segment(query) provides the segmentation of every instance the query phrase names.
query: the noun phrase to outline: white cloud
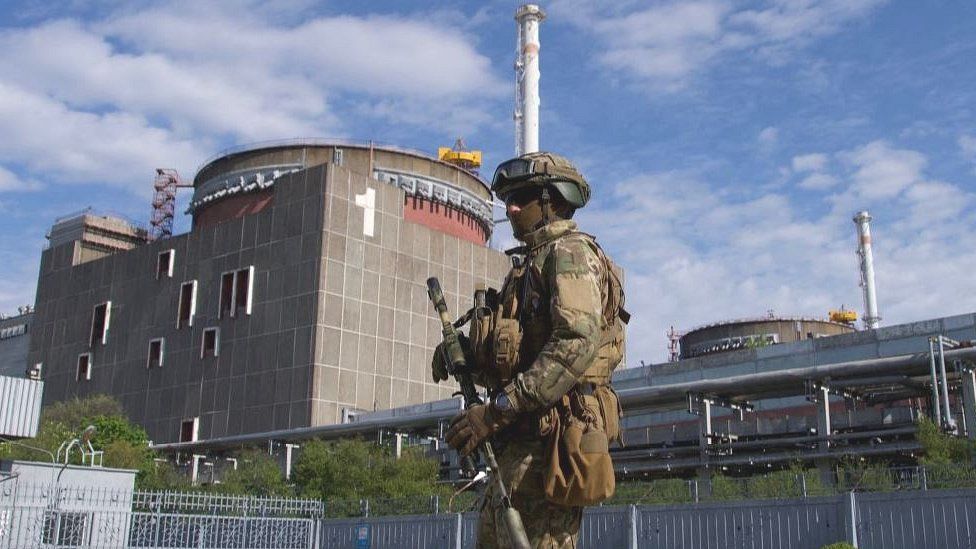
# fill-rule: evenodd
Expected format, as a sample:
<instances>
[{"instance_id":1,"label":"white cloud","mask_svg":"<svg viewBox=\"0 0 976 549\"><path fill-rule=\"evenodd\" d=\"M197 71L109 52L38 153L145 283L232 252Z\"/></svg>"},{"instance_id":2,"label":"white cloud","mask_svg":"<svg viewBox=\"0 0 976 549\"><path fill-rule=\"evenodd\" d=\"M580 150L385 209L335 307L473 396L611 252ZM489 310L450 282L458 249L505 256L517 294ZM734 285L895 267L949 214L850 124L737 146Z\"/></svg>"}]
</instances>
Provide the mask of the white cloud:
<instances>
[{"instance_id":1,"label":"white cloud","mask_svg":"<svg viewBox=\"0 0 976 549\"><path fill-rule=\"evenodd\" d=\"M144 118L132 114L117 112L102 114L74 111L62 103L0 82L0 162L15 162L23 164L33 173L49 175L60 182L108 184L127 187L144 195L153 169L163 162L183 166L193 166L202 153L193 141L178 139L164 129L152 127Z\"/></svg>"},{"instance_id":2,"label":"white cloud","mask_svg":"<svg viewBox=\"0 0 976 549\"><path fill-rule=\"evenodd\" d=\"M240 69L250 68L258 77L295 79L331 90L351 90L377 96L397 96L439 98L460 94L483 96L507 92L508 88L494 78L488 59L476 52L460 31L419 20L387 16L355 17L351 16L317 17L293 26L277 25L228 10L216 11L206 6L188 10L158 9L117 18L101 26L107 35L152 52L157 52L193 65L210 61ZM243 85L249 71L243 71L229 84Z\"/></svg>"},{"instance_id":3,"label":"white cloud","mask_svg":"<svg viewBox=\"0 0 976 549\"><path fill-rule=\"evenodd\" d=\"M812 208L790 195L765 192L760 184L730 191L696 173L674 172L640 174L613 185L613 196L580 213L582 229L594 233L626 271L627 304L634 316L629 327L628 360L633 366L641 360L659 362L666 358L666 330L672 325L681 330L720 320L761 315L769 308L782 315L825 316L828 310L842 305L861 310L852 213L867 206L874 217L875 257L879 297L884 323L890 324L976 311L976 280L967 274L976 269L976 193L951 183L932 180L925 172L927 157L916 151L897 148L879 141L821 158L799 158L798 167L811 169L837 165L843 172L803 172L829 180L840 195L823 196L825 208ZM886 182L885 192L879 192L879 181Z\"/></svg>"},{"instance_id":4,"label":"white cloud","mask_svg":"<svg viewBox=\"0 0 976 549\"><path fill-rule=\"evenodd\" d=\"M772 0L760 9L746 9L733 14L729 18L732 25L752 29L756 34L756 41L764 45L788 44L801 42L810 38L833 33L852 20L861 18L887 0Z\"/></svg>"},{"instance_id":5,"label":"white cloud","mask_svg":"<svg viewBox=\"0 0 976 549\"><path fill-rule=\"evenodd\" d=\"M612 6L579 0L559 0L552 6L584 32L593 34L602 44L596 60L606 68L625 72L637 82L655 88L673 91L684 87L695 73L731 53L748 52L752 58L759 57L773 63L781 63L794 52L816 38L835 33L851 22L862 18L887 0L773 0L762 2L762 8L745 8L725 0L678 1L674 0L649 5L643 2L619 2Z\"/></svg>"},{"instance_id":6,"label":"white cloud","mask_svg":"<svg viewBox=\"0 0 976 549\"><path fill-rule=\"evenodd\" d=\"M291 137L346 136L353 117L389 124L391 136L418 127L457 136L491 124L486 101L506 96L508 87L494 76L488 58L478 53L463 32L418 18L375 16L302 17L304 4L286 5L280 13L244 1L230 4L181 3L143 9L130 9L95 23L59 19L35 26L0 30L0 152L0 163L16 162L54 182L85 182L145 185L146 174L156 166L173 166L190 175L200 159L225 144Z\"/></svg>"},{"instance_id":7,"label":"white cloud","mask_svg":"<svg viewBox=\"0 0 976 549\"><path fill-rule=\"evenodd\" d=\"M839 182L837 178L828 174L820 173L812 173L803 178L798 184L799 187L809 190L826 190L835 187Z\"/></svg>"},{"instance_id":8,"label":"white cloud","mask_svg":"<svg viewBox=\"0 0 976 549\"><path fill-rule=\"evenodd\" d=\"M926 157L917 151L892 148L886 141L875 141L852 151L841 154L840 159L856 170L852 175L851 191L858 197L864 200L869 200L891 198L898 195L912 184L922 179L922 171L927 163Z\"/></svg>"},{"instance_id":9,"label":"white cloud","mask_svg":"<svg viewBox=\"0 0 976 549\"><path fill-rule=\"evenodd\" d=\"M775 127L767 127L759 132L757 140L762 150L768 151L776 146L779 140L779 130Z\"/></svg>"},{"instance_id":10,"label":"white cloud","mask_svg":"<svg viewBox=\"0 0 976 549\"><path fill-rule=\"evenodd\" d=\"M27 191L34 191L42 189L43 185L36 181L23 179L0 164L0 192L16 191L20 192Z\"/></svg>"},{"instance_id":11,"label":"white cloud","mask_svg":"<svg viewBox=\"0 0 976 549\"><path fill-rule=\"evenodd\" d=\"M812 153L794 156L791 160L791 170L784 168L783 171L787 173L791 171L796 174L803 174L802 178L797 184L798 187L809 190L820 191L831 189L837 185L840 181L834 176L825 172L829 163L829 159L828 155L821 153Z\"/></svg>"},{"instance_id":12,"label":"white cloud","mask_svg":"<svg viewBox=\"0 0 976 549\"><path fill-rule=\"evenodd\" d=\"M793 157L791 163L794 172L814 172L823 170L826 166L828 161L827 155L820 153L812 153Z\"/></svg>"},{"instance_id":13,"label":"white cloud","mask_svg":"<svg viewBox=\"0 0 976 549\"><path fill-rule=\"evenodd\" d=\"M593 31L607 40L611 48L599 56L601 63L610 68L631 71L644 78L657 78L667 81L681 79L695 67L707 61L715 52L715 47L710 44L720 33L720 20L726 9L722 4L715 2L687 2L656 6L620 17L600 18L593 23Z\"/></svg>"}]
</instances>

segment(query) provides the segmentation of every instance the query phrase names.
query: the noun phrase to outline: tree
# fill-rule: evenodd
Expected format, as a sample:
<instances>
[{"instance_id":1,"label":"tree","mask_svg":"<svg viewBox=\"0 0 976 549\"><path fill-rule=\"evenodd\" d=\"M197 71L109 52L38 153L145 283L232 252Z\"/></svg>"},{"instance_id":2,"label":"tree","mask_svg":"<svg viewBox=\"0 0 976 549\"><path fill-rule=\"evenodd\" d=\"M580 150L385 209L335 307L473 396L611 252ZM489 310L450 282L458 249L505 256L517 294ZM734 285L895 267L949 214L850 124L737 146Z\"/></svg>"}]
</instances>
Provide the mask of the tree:
<instances>
[{"instance_id":1,"label":"tree","mask_svg":"<svg viewBox=\"0 0 976 549\"><path fill-rule=\"evenodd\" d=\"M272 457L262 451L254 449L244 451L238 455L238 468L227 473L220 484L213 488L217 491L234 494L261 497L281 496L290 494L290 489L283 476L278 465Z\"/></svg>"},{"instance_id":2,"label":"tree","mask_svg":"<svg viewBox=\"0 0 976 549\"><path fill-rule=\"evenodd\" d=\"M924 416L919 423L917 436L925 454L920 460L922 465L970 464L973 459L974 451L973 443L966 439L946 435L933 421Z\"/></svg>"},{"instance_id":3,"label":"tree","mask_svg":"<svg viewBox=\"0 0 976 549\"><path fill-rule=\"evenodd\" d=\"M396 459L388 449L359 439L348 439L328 442L313 439L303 445L302 452L294 467L294 478L300 494L307 497L329 500L371 498L398 498L414 496L428 496L447 491L436 483L440 465L434 460L426 457L417 449L408 449L403 452L400 459Z\"/></svg>"},{"instance_id":4,"label":"tree","mask_svg":"<svg viewBox=\"0 0 976 549\"><path fill-rule=\"evenodd\" d=\"M99 416L114 417L127 417L120 403L114 398L108 395L97 394L82 398L75 397L68 400L50 404L42 410L42 422L60 422L75 428L82 427L85 419Z\"/></svg>"},{"instance_id":5,"label":"tree","mask_svg":"<svg viewBox=\"0 0 976 549\"><path fill-rule=\"evenodd\" d=\"M137 486L140 490L153 491L187 491L193 488L188 478L177 470L168 460L154 460L149 464L144 464L137 476Z\"/></svg>"},{"instance_id":6,"label":"tree","mask_svg":"<svg viewBox=\"0 0 976 549\"><path fill-rule=\"evenodd\" d=\"M88 425L96 428L91 440L93 449L103 451L103 466L138 470L136 482L141 489L146 482L159 489L175 487L179 484L168 484L175 479L173 474L159 474L159 467L154 461L155 455L148 447L148 436L144 429L129 420L119 402L108 395L93 395L82 399L76 398L51 404L42 410L41 421L37 437L23 443L42 450L33 450L22 445L0 444L0 457L5 458L38 461L51 461L50 453L55 454L64 442L78 438ZM70 463L79 464L82 456L76 451L71 454Z\"/></svg>"}]
</instances>

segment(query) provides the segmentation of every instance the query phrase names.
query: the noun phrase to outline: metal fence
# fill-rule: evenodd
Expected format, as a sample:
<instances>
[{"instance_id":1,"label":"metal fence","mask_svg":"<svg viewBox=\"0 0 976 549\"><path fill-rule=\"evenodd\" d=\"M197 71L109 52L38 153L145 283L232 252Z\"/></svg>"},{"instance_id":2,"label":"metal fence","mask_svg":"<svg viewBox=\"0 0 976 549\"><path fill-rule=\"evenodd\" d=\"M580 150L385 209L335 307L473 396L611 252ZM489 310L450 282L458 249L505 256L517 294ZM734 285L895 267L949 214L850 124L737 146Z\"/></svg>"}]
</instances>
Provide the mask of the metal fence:
<instances>
[{"instance_id":1,"label":"metal fence","mask_svg":"<svg viewBox=\"0 0 976 549\"><path fill-rule=\"evenodd\" d=\"M899 494L894 499L890 494L874 493L856 495L856 534L858 547L896 547L969 548L976 547L976 490L961 490L930 491Z\"/></svg>"},{"instance_id":2,"label":"metal fence","mask_svg":"<svg viewBox=\"0 0 976 549\"><path fill-rule=\"evenodd\" d=\"M478 518L475 512L327 518L328 505L312 500L237 497L213 494L123 492L91 488L18 484L14 478L0 483L0 549L41 547L250 548L309 549L340 548L466 548L475 546ZM821 497L710 502L694 504L601 506L585 510L578 545L585 548L753 548L816 549L842 540L861 548L913 548L917 547L976 548L976 489L844 493Z\"/></svg>"},{"instance_id":3,"label":"metal fence","mask_svg":"<svg viewBox=\"0 0 976 549\"><path fill-rule=\"evenodd\" d=\"M131 547L174 548L247 548L308 549L320 547L319 534L324 507L320 501L276 498L252 498L200 493L136 492L89 487L18 482L16 478L8 478L0 484L0 549L80 547L116 548Z\"/></svg>"},{"instance_id":4,"label":"metal fence","mask_svg":"<svg viewBox=\"0 0 976 549\"><path fill-rule=\"evenodd\" d=\"M875 493L848 493L834 496L672 505L632 505L596 507L585 510L578 543L580 548L755 549L818 549L830 544L845 541L858 548L875 549L913 549L923 547L959 549L976 547L976 489ZM477 514L467 513L426 516L402 516L322 521L321 548L355 547L358 539L368 539L370 549L403 547L424 548L474 548L477 535Z\"/></svg>"}]
</instances>

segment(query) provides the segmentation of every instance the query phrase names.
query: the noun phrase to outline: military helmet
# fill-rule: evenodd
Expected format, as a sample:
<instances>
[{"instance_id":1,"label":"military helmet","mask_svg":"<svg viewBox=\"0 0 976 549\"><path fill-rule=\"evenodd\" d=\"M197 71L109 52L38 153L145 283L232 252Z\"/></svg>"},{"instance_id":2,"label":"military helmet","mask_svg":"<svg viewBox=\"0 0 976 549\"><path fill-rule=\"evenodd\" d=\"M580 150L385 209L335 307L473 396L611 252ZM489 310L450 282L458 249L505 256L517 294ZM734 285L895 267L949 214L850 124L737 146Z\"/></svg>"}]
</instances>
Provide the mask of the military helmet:
<instances>
[{"instance_id":1,"label":"military helmet","mask_svg":"<svg viewBox=\"0 0 976 549\"><path fill-rule=\"evenodd\" d=\"M503 200L516 191L532 187L552 187L574 208L582 208L590 199L590 187L585 178L567 158L551 152L533 152L502 162L496 169L490 189Z\"/></svg>"}]
</instances>

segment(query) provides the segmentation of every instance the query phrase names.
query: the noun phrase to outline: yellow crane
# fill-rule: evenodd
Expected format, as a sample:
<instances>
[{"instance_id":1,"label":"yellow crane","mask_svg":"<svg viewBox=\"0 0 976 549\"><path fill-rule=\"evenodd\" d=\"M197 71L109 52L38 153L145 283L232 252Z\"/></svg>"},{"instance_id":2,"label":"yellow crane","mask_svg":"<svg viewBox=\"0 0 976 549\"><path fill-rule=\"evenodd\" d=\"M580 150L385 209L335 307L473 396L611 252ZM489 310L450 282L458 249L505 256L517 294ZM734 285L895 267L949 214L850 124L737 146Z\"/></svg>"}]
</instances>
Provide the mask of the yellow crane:
<instances>
[{"instance_id":1,"label":"yellow crane","mask_svg":"<svg viewBox=\"0 0 976 549\"><path fill-rule=\"evenodd\" d=\"M854 324L858 318L857 311L847 310L842 306L839 310L829 310L829 321L846 324Z\"/></svg>"},{"instance_id":2,"label":"yellow crane","mask_svg":"<svg viewBox=\"0 0 976 549\"><path fill-rule=\"evenodd\" d=\"M466 148L462 138L458 138L453 148L449 147L438 147L438 160L450 163L471 171L476 171L482 166L482 151L478 150L469 150Z\"/></svg>"}]
</instances>

